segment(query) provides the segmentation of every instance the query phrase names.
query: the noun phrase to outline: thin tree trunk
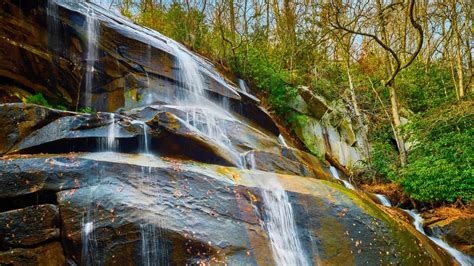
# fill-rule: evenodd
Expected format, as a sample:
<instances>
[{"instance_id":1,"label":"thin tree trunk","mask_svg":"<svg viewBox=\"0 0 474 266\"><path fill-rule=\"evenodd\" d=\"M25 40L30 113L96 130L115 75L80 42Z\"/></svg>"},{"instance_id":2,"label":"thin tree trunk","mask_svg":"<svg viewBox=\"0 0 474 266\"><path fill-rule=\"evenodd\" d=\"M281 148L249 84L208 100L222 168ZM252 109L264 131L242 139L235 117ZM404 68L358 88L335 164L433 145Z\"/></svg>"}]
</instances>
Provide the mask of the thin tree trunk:
<instances>
[{"instance_id":1,"label":"thin tree trunk","mask_svg":"<svg viewBox=\"0 0 474 266\"><path fill-rule=\"evenodd\" d=\"M407 156L405 146L405 142L401 133L401 122L400 118L398 105L398 101L395 88L391 83L387 85L389 92L391 104L392 116L394 127L395 128L394 133L400 157L400 162L402 167L405 167L407 163Z\"/></svg>"},{"instance_id":2,"label":"thin tree trunk","mask_svg":"<svg viewBox=\"0 0 474 266\"><path fill-rule=\"evenodd\" d=\"M391 106L392 116L392 120L394 127L394 135L399 153L401 167L405 167L407 163L407 157L405 147L405 142L402 136L401 131L401 122L399 112L398 100L394 83L393 81L386 84L389 93ZM377 0L377 8L379 12L379 20L380 28L382 36L381 36L384 43L388 43L388 35L385 26L385 22L383 16L381 15L382 5L382 0ZM390 59L389 55L387 51L385 51L385 59L386 63L390 66L391 71L387 73L394 72L394 68L393 63Z\"/></svg>"},{"instance_id":3,"label":"thin tree trunk","mask_svg":"<svg viewBox=\"0 0 474 266\"><path fill-rule=\"evenodd\" d=\"M458 19L456 7L456 0L451 0L452 15L452 19L451 24L452 22L453 37L455 41L456 65L458 80L459 99L460 98L464 98L465 94L464 79L461 50L461 38L459 33L458 24Z\"/></svg>"}]
</instances>

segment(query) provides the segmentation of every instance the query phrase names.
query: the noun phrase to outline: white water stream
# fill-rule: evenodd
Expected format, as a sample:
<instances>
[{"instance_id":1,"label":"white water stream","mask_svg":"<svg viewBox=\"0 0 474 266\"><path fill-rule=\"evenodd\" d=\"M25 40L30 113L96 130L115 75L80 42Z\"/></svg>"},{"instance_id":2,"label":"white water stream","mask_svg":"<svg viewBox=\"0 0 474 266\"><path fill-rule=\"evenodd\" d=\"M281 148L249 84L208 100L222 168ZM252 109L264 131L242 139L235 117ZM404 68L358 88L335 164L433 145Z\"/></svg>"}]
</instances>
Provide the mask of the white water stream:
<instances>
[{"instance_id":1,"label":"white water stream","mask_svg":"<svg viewBox=\"0 0 474 266\"><path fill-rule=\"evenodd\" d=\"M140 227L141 241L141 245L142 265L147 266L164 266L169 265L169 259L168 249L162 241L162 237L161 230L153 224L141 224Z\"/></svg>"},{"instance_id":2,"label":"white water stream","mask_svg":"<svg viewBox=\"0 0 474 266\"><path fill-rule=\"evenodd\" d=\"M383 206L390 207L392 207L392 205L388 198L381 194L374 194Z\"/></svg>"},{"instance_id":3,"label":"white water stream","mask_svg":"<svg viewBox=\"0 0 474 266\"><path fill-rule=\"evenodd\" d=\"M283 266L302 266L311 265L302 247L298 234L293 212L292 206L289 200L288 195L284 188L280 184L277 177L269 174L267 174L264 179L258 179L261 189L265 212L264 222L269 236L276 265ZM255 170L256 164L254 154L250 154L250 169Z\"/></svg>"},{"instance_id":4,"label":"white water stream","mask_svg":"<svg viewBox=\"0 0 474 266\"><path fill-rule=\"evenodd\" d=\"M352 189L350 190L355 190L355 188L352 184L345 180L340 178L339 174L337 170L334 166L330 166L330 171L333 177L343 182L344 186L347 188Z\"/></svg>"},{"instance_id":5,"label":"white water stream","mask_svg":"<svg viewBox=\"0 0 474 266\"><path fill-rule=\"evenodd\" d=\"M410 215L413 219L413 225L418 231L426 236L437 245L443 249L452 256L463 266L474 266L474 258L470 257L471 256L466 255L452 247L450 245L439 238L427 235L422 225L424 219L414 210L409 210L401 209L405 212Z\"/></svg>"},{"instance_id":6,"label":"white water stream","mask_svg":"<svg viewBox=\"0 0 474 266\"><path fill-rule=\"evenodd\" d=\"M93 81L95 69L95 64L98 59L98 50L99 28L99 24L95 16L94 10L90 8L86 21L87 47L86 61L85 86L85 106L91 108L92 108L92 89L94 85Z\"/></svg>"},{"instance_id":7,"label":"white water stream","mask_svg":"<svg viewBox=\"0 0 474 266\"><path fill-rule=\"evenodd\" d=\"M474 259L471 257L459 251L452 247L441 239L439 238L427 235L423 227L423 219L420 214L415 211L417 210L411 210L401 209L405 212L411 216L413 220L413 224L415 229L430 239L430 240L443 249L453 257L463 266L474 266ZM381 194L374 194L378 199L383 206L392 207L392 205L388 198Z\"/></svg>"},{"instance_id":8,"label":"white water stream","mask_svg":"<svg viewBox=\"0 0 474 266\"><path fill-rule=\"evenodd\" d=\"M243 169L243 165L240 154L231 142L228 136L228 132L224 126L219 125L219 120L223 115L225 119L235 120L231 114L226 109L207 98L203 77L200 71L200 67L196 59L181 45L170 39L168 43L177 58L177 66L179 70L177 77L181 85L186 88L186 92L179 97L179 104L186 113L186 122L217 143L223 149L229 153L238 167Z\"/></svg>"},{"instance_id":9,"label":"white water stream","mask_svg":"<svg viewBox=\"0 0 474 266\"><path fill-rule=\"evenodd\" d=\"M289 147L286 141L282 135L281 134L278 136L278 140L281 145L285 147Z\"/></svg>"},{"instance_id":10,"label":"white water stream","mask_svg":"<svg viewBox=\"0 0 474 266\"><path fill-rule=\"evenodd\" d=\"M118 143L116 137L116 129L115 114L113 113L107 113L106 116L108 120L107 131L107 136L99 139L99 151L104 152L113 152L118 150Z\"/></svg>"},{"instance_id":11,"label":"white water stream","mask_svg":"<svg viewBox=\"0 0 474 266\"><path fill-rule=\"evenodd\" d=\"M247 85L245 81L241 79L238 79L239 87L241 91L246 92L248 93L249 91L247 87Z\"/></svg>"},{"instance_id":12,"label":"white water stream","mask_svg":"<svg viewBox=\"0 0 474 266\"><path fill-rule=\"evenodd\" d=\"M136 124L140 126L143 130L143 133L141 138L139 141L139 143L140 147L139 152L147 154L150 154L149 144L150 140L150 136L148 134L148 126L145 122L137 120L135 120L131 122L133 123L131 124Z\"/></svg>"}]
</instances>

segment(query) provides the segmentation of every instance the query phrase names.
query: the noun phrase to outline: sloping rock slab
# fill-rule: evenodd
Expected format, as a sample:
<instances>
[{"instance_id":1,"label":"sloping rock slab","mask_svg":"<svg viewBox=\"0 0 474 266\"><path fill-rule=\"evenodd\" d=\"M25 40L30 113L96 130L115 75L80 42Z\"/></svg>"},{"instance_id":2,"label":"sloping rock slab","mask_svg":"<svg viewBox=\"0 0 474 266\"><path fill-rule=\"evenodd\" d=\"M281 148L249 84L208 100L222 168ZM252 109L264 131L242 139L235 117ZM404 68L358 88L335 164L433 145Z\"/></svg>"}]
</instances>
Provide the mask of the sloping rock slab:
<instances>
[{"instance_id":1,"label":"sloping rock slab","mask_svg":"<svg viewBox=\"0 0 474 266\"><path fill-rule=\"evenodd\" d=\"M48 108L32 104L14 103L9 104L0 104L0 129L0 155L7 153L13 146L36 130L62 117L75 115L75 113L62 111Z\"/></svg>"},{"instance_id":2,"label":"sloping rock slab","mask_svg":"<svg viewBox=\"0 0 474 266\"><path fill-rule=\"evenodd\" d=\"M0 265L28 265L51 266L66 265L66 261L63 249L60 242L52 242L52 243L34 248L29 249L23 248L19 248L6 251L0 252Z\"/></svg>"},{"instance_id":3,"label":"sloping rock slab","mask_svg":"<svg viewBox=\"0 0 474 266\"><path fill-rule=\"evenodd\" d=\"M12 148L11 153L26 153L49 152L49 153L75 151L96 150L105 149L104 147L109 138L114 138L109 141L120 142L121 139L132 139L143 135L143 125L138 124L125 117L108 113L98 113L96 114L78 114L74 116L68 116L59 118L52 122L33 132Z\"/></svg>"},{"instance_id":4,"label":"sloping rock slab","mask_svg":"<svg viewBox=\"0 0 474 266\"><path fill-rule=\"evenodd\" d=\"M327 180L333 180L334 178L324 171L324 170L319 163L308 163L304 160L296 156L291 156L287 149L283 149L283 153L276 153L264 151L252 151L248 152L244 155L246 167L250 169L254 169L271 172L294 175L312 177Z\"/></svg>"},{"instance_id":5,"label":"sloping rock slab","mask_svg":"<svg viewBox=\"0 0 474 266\"><path fill-rule=\"evenodd\" d=\"M41 243L55 238L59 238L59 212L57 206L49 204L47 205L42 205L32 206L21 209L0 213L0 246L29 246Z\"/></svg>"},{"instance_id":6,"label":"sloping rock slab","mask_svg":"<svg viewBox=\"0 0 474 266\"><path fill-rule=\"evenodd\" d=\"M0 75L35 92L40 92L47 97L62 104L73 106L81 99L76 99L85 88L88 42L88 16L93 13L97 23L97 32L101 34L96 43L94 40L92 49L97 49L98 57L94 64L94 73L92 79L93 105L104 111L112 111L124 105L124 94L127 90L145 87L147 80L157 80L166 79L176 82L176 53L170 44L171 40L155 31L137 26L125 18L90 2L37 0L25 2L9 1L2 1L0 35ZM210 63L195 55L194 59L202 66L201 72L207 85L208 90L221 95L239 100L240 96L231 85L227 84ZM48 3L53 5L48 11Z\"/></svg>"},{"instance_id":7,"label":"sloping rock slab","mask_svg":"<svg viewBox=\"0 0 474 266\"><path fill-rule=\"evenodd\" d=\"M322 265L361 264L377 265L396 264L450 265L451 259L440 249L435 247L423 236L403 221L395 220L376 206L372 201L337 184L322 180L257 171L239 170L235 168L184 162L140 155L110 154L95 153L66 158L62 156L49 156L45 158L12 158L8 164L28 168L30 172L42 177L44 188L58 191L66 255L75 262L83 262L95 257L104 264L115 263L143 262L151 259L174 262L178 264L225 261L230 264L272 265L270 242L263 224L266 219L261 187L269 189L279 183L287 192L293 208L297 232L308 260ZM2 176L15 176L17 168L0 167ZM63 173L72 169L60 163L66 161L75 165L74 177ZM150 239L160 239L154 243ZM155 238L149 236L161 235Z\"/></svg>"},{"instance_id":8,"label":"sloping rock slab","mask_svg":"<svg viewBox=\"0 0 474 266\"><path fill-rule=\"evenodd\" d=\"M241 152L253 149L263 149L277 145L276 138L272 135L269 136L257 128L245 123L243 123L236 118L229 114L215 114L216 110L199 107L187 107L167 105L153 105L142 108L136 108L124 113L139 120L147 121L151 120L157 113L164 112L169 112L180 118L183 122L189 120L189 124L197 128L202 127L207 128L207 123L215 124L220 130L225 130L225 132L221 132L228 137L233 146ZM205 119L212 114L213 120L209 122Z\"/></svg>"}]
</instances>

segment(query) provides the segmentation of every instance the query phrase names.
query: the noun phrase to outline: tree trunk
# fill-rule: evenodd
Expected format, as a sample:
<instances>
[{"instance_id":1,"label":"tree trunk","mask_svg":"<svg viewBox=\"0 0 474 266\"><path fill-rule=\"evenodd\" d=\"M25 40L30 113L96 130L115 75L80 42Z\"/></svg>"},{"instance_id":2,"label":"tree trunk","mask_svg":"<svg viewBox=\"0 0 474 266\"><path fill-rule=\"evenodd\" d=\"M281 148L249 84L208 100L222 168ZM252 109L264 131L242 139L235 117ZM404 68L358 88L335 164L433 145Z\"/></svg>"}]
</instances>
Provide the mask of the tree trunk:
<instances>
[{"instance_id":1,"label":"tree trunk","mask_svg":"<svg viewBox=\"0 0 474 266\"><path fill-rule=\"evenodd\" d=\"M459 99L460 98L462 99L465 95L464 79L462 59L461 50L461 38L458 27L458 19L456 7L456 0L451 0L452 16L452 21L451 19L453 33L453 37L455 42L456 64L458 80Z\"/></svg>"},{"instance_id":2,"label":"tree trunk","mask_svg":"<svg viewBox=\"0 0 474 266\"><path fill-rule=\"evenodd\" d=\"M393 84L388 84L387 86L388 88L390 97L391 105L392 116L394 128L394 134L398 149L400 158L400 162L402 167L405 167L407 163L407 156L405 148L405 143L403 137L401 133L401 122L399 114L398 101L395 88L394 88Z\"/></svg>"},{"instance_id":3,"label":"tree trunk","mask_svg":"<svg viewBox=\"0 0 474 266\"><path fill-rule=\"evenodd\" d=\"M400 159L400 163L402 167L406 166L407 162L407 156L405 148L405 143L401 133L401 129L400 128L401 124L400 117L399 113L398 100L395 87L393 81L386 84L386 85L389 92L391 105L392 116L392 120L394 128L394 135L397 145ZM382 0L377 0L377 9L379 13L379 25L381 32L381 36L384 43L389 43L388 39L389 40L385 25L385 22L381 12L383 8L383 4ZM390 69L387 73L395 72L394 68L393 63L390 59L388 52L389 51L385 51L385 64L389 65Z\"/></svg>"}]
</instances>

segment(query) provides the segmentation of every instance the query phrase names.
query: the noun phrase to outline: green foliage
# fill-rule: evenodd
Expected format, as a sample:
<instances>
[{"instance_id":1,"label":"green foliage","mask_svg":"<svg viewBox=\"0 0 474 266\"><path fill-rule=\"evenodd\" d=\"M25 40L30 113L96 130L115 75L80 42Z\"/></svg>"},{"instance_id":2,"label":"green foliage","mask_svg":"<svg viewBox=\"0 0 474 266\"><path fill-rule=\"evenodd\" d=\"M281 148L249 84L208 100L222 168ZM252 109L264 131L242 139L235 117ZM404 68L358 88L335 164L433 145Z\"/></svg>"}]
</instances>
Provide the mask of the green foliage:
<instances>
[{"instance_id":1,"label":"green foliage","mask_svg":"<svg viewBox=\"0 0 474 266\"><path fill-rule=\"evenodd\" d=\"M413 198L423 201L438 202L446 201L453 202L459 199L468 202L474 199L474 147L473 143L474 135L474 102L469 100L464 102L448 105L444 105L431 111L427 115L417 117L414 123L407 129L412 136L412 140L417 143L409 155L409 163L401 173L401 183L407 192L411 194Z\"/></svg>"},{"instance_id":2,"label":"green foliage","mask_svg":"<svg viewBox=\"0 0 474 266\"><path fill-rule=\"evenodd\" d=\"M89 107L84 107L80 109L79 112L84 113L94 114L95 112Z\"/></svg>"},{"instance_id":3,"label":"green foliage","mask_svg":"<svg viewBox=\"0 0 474 266\"><path fill-rule=\"evenodd\" d=\"M41 92L31 96L26 99L26 102L29 103L35 104L47 107L53 107L49 103L44 97Z\"/></svg>"},{"instance_id":4,"label":"green foliage","mask_svg":"<svg viewBox=\"0 0 474 266\"><path fill-rule=\"evenodd\" d=\"M432 64L429 68L421 62L416 62L401 73L397 80L397 86L399 87L400 95L403 101L409 109L416 113L425 111L429 109L434 108L447 101L455 97L454 85L451 78L449 70L437 64Z\"/></svg>"},{"instance_id":5,"label":"green foliage","mask_svg":"<svg viewBox=\"0 0 474 266\"><path fill-rule=\"evenodd\" d=\"M346 88L348 87L347 76L346 72L342 69L340 65L333 62L327 62L326 64L322 64L315 67L315 75L311 79L311 86L314 90L316 94L324 96L327 100L336 100L339 98L339 94Z\"/></svg>"},{"instance_id":6,"label":"green foliage","mask_svg":"<svg viewBox=\"0 0 474 266\"><path fill-rule=\"evenodd\" d=\"M279 67L278 61L267 54L267 55L259 49L251 48L246 54L240 53L232 60L232 67L233 71L239 74L243 78L250 81L260 91L268 95L268 101L270 105L281 117L289 114L291 110L291 105L290 105L297 95L297 91L298 81L292 80L292 76L290 72ZM291 116L286 116L288 121Z\"/></svg>"},{"instance_id":7,"label":"green foliage","mask_svg":"<svg viewBox=\"0 0 474 266\"><path fill-rule=\"evenodd\" d=\"M372 166L377 174L402 185L407 193L414 199L426 202L453 202L459 199L468 202L474 199L474 146L472 142L474 138L474 103L471 99L463 102L446 103L426 112L420 113L411 119L411 123L403 128L404 134L410 136L409 141L416 144L410 150L407 167L399 168L396 147L391 135L391 128L387 126L381 126L372 133Z\"/></svg>"},{"instance_id":8,"label":"green foliage","mask_svg":"<svg viewBox=\"0 0 474 266\"><path fill-rule=\"evenodd\" d=\"M397 166L396 162L398 161L398 156L396 151L391 143L387 140L386 142L375 142L372 148L373 150L371 155L372 157L372 166L378 174L388 178L390 180L397 180Z\"/></svg>"}]
</instances>

